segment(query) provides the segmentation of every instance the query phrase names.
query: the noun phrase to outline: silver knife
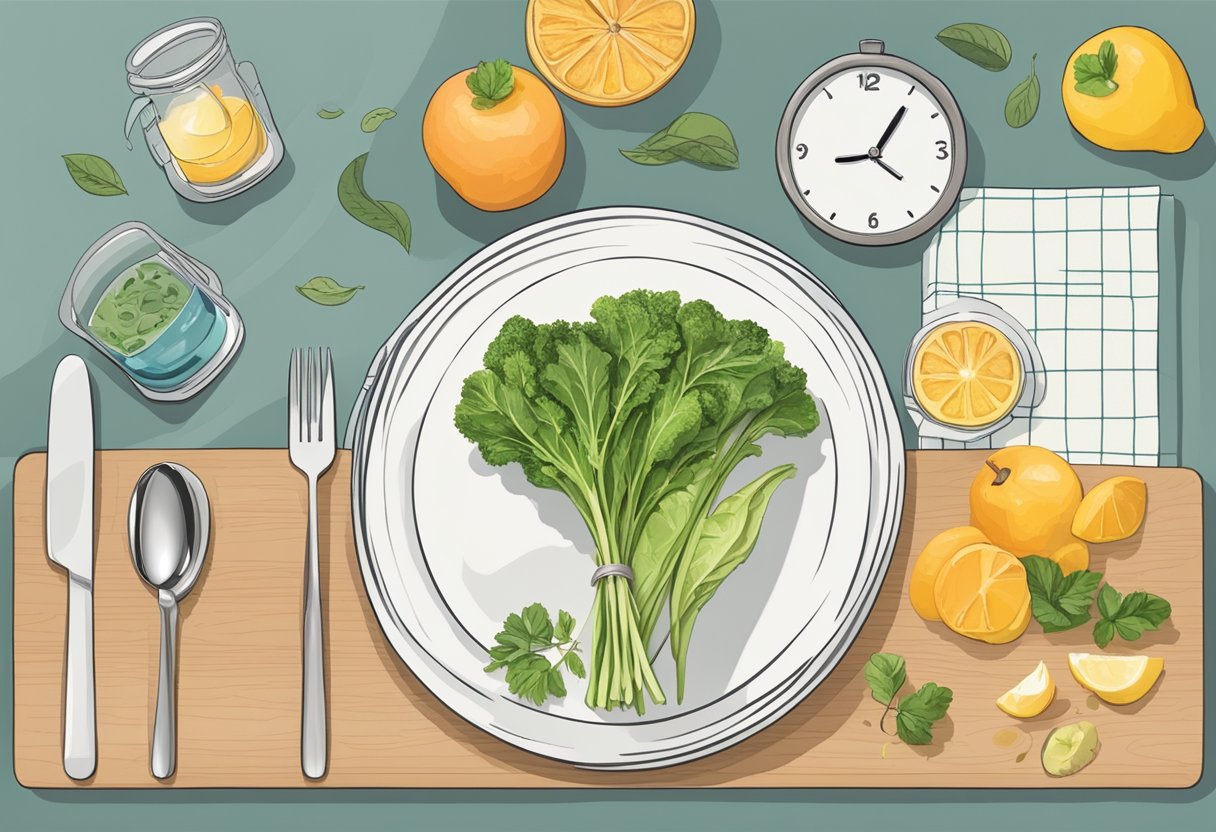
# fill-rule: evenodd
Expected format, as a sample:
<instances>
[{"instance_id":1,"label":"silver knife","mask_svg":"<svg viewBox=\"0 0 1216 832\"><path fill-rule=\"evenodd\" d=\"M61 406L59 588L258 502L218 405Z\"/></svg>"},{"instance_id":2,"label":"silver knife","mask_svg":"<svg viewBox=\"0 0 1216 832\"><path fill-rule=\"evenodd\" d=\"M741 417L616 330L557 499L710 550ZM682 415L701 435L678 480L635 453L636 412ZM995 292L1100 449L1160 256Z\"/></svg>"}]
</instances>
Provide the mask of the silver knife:
<instances>
[{"instance_id":1,"label":"silver knife","mask_svg":"<svg viewBox=\"0 0 1216 832\"><path fill-rule=\"evenodd\" d=\"M59 363L51 386L47 463L46 537L48 558L68 571L68 625L64 723L64 770L74 780L88 779L96 770L96 746L93 635L94 431L90 376L81 357L69 354Z\"/></svg>"}]
</instances>

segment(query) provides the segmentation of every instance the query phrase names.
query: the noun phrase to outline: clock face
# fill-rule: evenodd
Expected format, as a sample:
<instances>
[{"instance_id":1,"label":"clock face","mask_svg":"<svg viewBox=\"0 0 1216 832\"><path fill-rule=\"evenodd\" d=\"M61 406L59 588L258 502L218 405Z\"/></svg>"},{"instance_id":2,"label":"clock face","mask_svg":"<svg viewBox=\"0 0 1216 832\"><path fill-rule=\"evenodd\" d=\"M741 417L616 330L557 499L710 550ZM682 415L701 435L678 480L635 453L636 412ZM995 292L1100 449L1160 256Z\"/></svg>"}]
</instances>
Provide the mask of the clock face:
<instances>
[{"instance_id":1,"label":"clock face","mask_svg":"<svg viewBox=\"0 0 1216 832\"><path fill-rule=\"evenodd\" d=\"M794 115L789 148L791 174L801 200L831 226L859 235L884 235L908 227L933 211L944 200L955 162L953 130L942 104L920 81L901 71L882 67L854 66L835 73L810 90Z\"/></svg>"}]
</instances>

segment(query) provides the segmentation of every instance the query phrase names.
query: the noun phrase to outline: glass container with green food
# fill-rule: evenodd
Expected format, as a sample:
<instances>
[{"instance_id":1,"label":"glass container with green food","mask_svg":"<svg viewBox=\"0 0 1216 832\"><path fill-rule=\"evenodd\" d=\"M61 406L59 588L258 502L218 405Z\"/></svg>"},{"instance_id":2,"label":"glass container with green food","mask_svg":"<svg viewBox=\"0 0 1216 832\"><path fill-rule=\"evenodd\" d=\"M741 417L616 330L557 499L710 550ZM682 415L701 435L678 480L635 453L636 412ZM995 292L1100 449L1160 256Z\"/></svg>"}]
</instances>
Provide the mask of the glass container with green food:
<instances>
[{"instance_id":1,"label":"glass container with green food","mask_svg":"<svg viewBox=\"0 0 1216 832\"><path fill-rule=\"evenodd\" d=\"M60 318L69 329L89 341L126 372L141 393L154 400L173 401L186 399L200 391L221 372L238 350L244 336L240 316L223 295L216 273L139 222L130 222L111 230L90 247L77 265L60 305Z\"/></svg>"}]
</instances>

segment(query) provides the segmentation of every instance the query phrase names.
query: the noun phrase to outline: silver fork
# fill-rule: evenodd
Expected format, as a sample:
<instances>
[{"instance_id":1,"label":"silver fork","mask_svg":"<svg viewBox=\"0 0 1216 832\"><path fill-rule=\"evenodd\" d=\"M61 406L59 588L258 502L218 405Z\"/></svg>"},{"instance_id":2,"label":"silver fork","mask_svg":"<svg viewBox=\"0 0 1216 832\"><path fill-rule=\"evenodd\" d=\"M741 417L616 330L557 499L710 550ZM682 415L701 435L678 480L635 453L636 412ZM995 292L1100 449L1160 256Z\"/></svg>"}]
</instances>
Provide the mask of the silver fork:
<instances>
[{"instance_id":1,"label":"silver fork","mask_svg":"<svg viewBox=\"0 0 1216 832\"><path fill-rule=\"evenodd\" d=\"M335 423L332 363L329 349L318 348L315 357L312 348L292 350L289 381L289 448L291 463L308 478L309 502L303 630L303 670L301 760L304 774L311 778L320 778L326 773L327 761L326 716L321 604L320 600L317 516L317 482L333 463L335 452Z\"/></svg>"}]
</instances>

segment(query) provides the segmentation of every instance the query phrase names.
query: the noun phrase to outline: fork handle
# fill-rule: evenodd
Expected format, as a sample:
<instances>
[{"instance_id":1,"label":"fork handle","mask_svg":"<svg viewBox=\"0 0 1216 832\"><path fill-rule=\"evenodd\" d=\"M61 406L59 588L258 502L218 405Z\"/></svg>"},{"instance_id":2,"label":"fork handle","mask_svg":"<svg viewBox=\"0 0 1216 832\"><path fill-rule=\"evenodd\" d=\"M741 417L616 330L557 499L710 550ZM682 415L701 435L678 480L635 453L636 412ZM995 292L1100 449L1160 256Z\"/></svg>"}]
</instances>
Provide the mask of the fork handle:
<instances>
[{"instance_id":1,"label":"fork handle","mask_svg":"<svg viewBox=\"0 0 1216 832\"><path fill-rule=\"evenodd\" d=\"M301 753L302 769L307 777L315 779L324 776L327 766L326 714L324 668L317 518L317 477L310 476L304 615L303 622L303 687Z\"/></svg>"}]
</instances>

